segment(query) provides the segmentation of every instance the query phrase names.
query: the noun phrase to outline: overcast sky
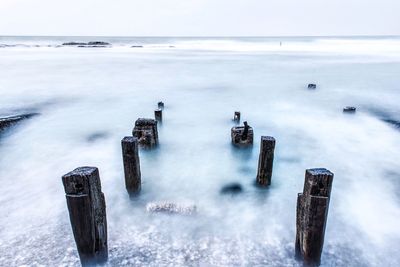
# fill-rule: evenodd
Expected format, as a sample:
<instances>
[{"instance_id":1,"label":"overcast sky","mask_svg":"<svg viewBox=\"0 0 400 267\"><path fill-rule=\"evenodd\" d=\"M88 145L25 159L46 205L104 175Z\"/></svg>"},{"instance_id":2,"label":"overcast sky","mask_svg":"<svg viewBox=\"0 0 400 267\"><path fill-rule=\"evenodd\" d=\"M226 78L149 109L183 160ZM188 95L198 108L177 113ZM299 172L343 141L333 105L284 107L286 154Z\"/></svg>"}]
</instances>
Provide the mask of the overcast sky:
<instances>
[{"instance_id":1,"label":"overcast sky","mask_svg":"<svg viewBox=\"0 0 400 267\"><path fill-rule=\"evenodd\" d=\"M262 36L347 35L400 35L400 0L0 0L0 35L67 35L146 36Z\"/></svg>"}]
</instances>

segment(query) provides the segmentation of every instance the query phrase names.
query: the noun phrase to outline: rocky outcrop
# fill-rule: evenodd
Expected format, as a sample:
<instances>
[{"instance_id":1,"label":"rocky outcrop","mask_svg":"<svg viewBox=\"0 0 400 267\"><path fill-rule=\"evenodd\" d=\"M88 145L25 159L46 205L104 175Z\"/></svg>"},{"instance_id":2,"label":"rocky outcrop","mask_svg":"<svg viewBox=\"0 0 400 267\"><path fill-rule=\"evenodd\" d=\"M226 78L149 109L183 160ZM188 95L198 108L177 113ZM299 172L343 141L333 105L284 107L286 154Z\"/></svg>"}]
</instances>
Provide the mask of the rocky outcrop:
<instances>
[{"instance_id":1,"label":"rocky outcrop","mask_svg":"<svg viewBox=\"0 0 400 267\"><path fill-rule=\"evenodd\" d=\"M83 42L68 42L61 44L64 46L84 47L107 47L111 46L111 44L107 42L99 41L92 41L87 43Z\"/></svg>"},{"instance_id":2,"label":"rocky outcrop","mask_svg":"<svg viewBox=\"0 0 400 267\"><path fill-rule=\"evenodd\" d=\"M23 114L15 116L0 118L0 133L5 130L13 126L14 126L22 121L30 118L34 116L39 115L38 113L29 113L27 114Z\"/></svg>"}]
</instances>

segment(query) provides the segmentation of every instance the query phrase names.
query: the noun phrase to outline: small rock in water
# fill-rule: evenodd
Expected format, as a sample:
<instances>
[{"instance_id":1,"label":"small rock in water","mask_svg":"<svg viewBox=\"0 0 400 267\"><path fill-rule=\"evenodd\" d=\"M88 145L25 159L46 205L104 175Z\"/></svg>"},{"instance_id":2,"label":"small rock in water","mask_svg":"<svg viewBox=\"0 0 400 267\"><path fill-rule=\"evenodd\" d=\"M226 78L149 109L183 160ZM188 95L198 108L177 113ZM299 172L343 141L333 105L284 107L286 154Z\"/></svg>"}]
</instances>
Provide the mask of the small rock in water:
<instances>
[{"instance_id":1,"label":"small rock in water","mask_svg":"<svg viewBox=\"0 0 400 267\"><path fill-rule=\"evenodd\" d=\"M143 46L141 45L135 45L131 46L131 48L143 48Z\"/></svg>"},{"instance_id":2,"label":"small rock in water","mask_svg":"<svg viewBox=\"0 0 400 267\"><path fill-rule=\"evenodd\" d=\"M315 84L308 84L308 89L316 89L317 85Z\"/></svg>"},{"instance_id":3,"label":"small rock in water","mask_svg":"<svg viewBox=\"0 0 400 267\"><path fill-rule=\"evenodd\" d=\"M346 106L348 107L343 108L343 112L346 113L355 113L356 111L356 107Z\"/></svg>"},{"instance_id":4,"label":"small rock in water","mask_svg":"<svg viewBox=\"0 0 400 267\"><path fill-rule=\"evenodd\" d=\"M145 209L149 212L156 213L160 213L177 214L190 215L196 213L197 209L195 205L191 204L178 204L171 202L163 201L165 202L152 202L147 204Z\"/></svg>"},{"instance_id":5,"label":"small rock in water","mask_svg":"<svg viewBox=\"0 0 400 267\"><path fill-rule=\"evenodd\" d=\"M237 183L230 183L232 184L225 185L221 190L221 194L237 194L242 192L243 190L241 184Z\"/></svg>"}]
</instances>

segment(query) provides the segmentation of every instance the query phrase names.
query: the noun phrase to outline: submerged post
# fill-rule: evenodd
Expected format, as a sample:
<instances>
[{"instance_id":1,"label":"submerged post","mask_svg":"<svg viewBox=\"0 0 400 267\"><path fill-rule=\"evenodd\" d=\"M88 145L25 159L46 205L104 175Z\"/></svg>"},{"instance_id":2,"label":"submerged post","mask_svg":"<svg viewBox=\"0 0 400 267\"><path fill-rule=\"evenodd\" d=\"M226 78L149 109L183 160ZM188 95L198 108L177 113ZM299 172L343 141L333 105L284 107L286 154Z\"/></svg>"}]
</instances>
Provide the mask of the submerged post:
<instances>
[{"instance_id":1,"label":"submerged post","mask_svg":"<svg viewBox=\"0 0 400 267\"><path fill-rule=\"evenodd\" d=\"M241 115L242 114L238 111L236 111L235 110L234 115L233 121L237 123L240 123Z\"/></svg>"},{"instance_id":2,"label":"submerged post","mask_svg":"<svg viewBox=\"0 0 400 267\"><path fill-rule=\"evenodd\" d=\"M298 194L297 203L296 230L296 241L295 243L296 257L303 260L305 264L313 266L319 266L323 247L326 224L330 200L330 196L334 174L329 171L329 170L321 168L322 169L310 169L306 170L303 193Z\"/></svg>"},{"instance_id":3,"label":"submerged post","mask_svg":"<svg viewBox=\"0 0 400 267\"><path fill-rule=\"evenodd\" d=\"M155 116L155 120L159 122L162 122L162 109L158 109L154 111Z\"/></svg>"},{"instance_id":4,"label":"submerged post","mask_svg":"<svg viewBox=\"0 0 400 267\"><path fill-rule=\"evenodd\" d=\"M267 136L262 136L261 139L259 159L258 166L258 171L256 180L257 180L258 185L263 186L269 186L271 183L272 172L273 170L274 150L276 141L273 137Z\"/></svg>"},{"instance_id":5,"label":"submerged post","mask_svg":"<svg viewBox=\"0 0 400 267\"><path fill-rule=\"evenodd\" d=\"M125 137L121 140L123 160L125 179L125 185L128 192L130 196L133 196L141 191L141 179L140 164L138 148L138 139L134 137Z\"/></svg>"},{"instance_id":6,"label":"submerged post","mask_svg":"<svg viewBox=\"0 0 400 267\"><path fill-rule=\"evenodd\" d=\"M106 207L104 194L101 191L101 184L98 169L95 167L80 167L71 172L62 176L62 181L64 186L71 224L75 240L82 265L90 265L107 262L108 257L107 232Z\"/></svg>"}]
</instances>

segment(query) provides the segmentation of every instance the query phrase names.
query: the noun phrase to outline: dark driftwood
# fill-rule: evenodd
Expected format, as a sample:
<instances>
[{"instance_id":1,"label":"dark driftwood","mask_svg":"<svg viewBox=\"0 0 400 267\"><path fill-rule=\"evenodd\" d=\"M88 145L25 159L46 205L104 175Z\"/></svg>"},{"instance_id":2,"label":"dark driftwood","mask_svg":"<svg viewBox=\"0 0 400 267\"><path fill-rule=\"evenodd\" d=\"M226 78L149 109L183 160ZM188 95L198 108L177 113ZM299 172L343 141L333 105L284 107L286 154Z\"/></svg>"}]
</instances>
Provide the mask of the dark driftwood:
<instances>
[{"instance_id":1,"label":"dark driftwood","mask_svg":"<svg viewBox=\"0 0 400 267\"><path fill-rule=\"evenodd\" d=\"M164 109L164 103L160 101L159 103L158 101L158 108L160 109Z\"/></svg>"},{"instance_id":2,"label":"dark driftwood","mask_svg":"<svg viewBox=\"0 0 400 267\"><path fill-rule=\"evenodd\" d=\"M130 196L133 196L140 192L141 188L141 176L138 143L138 139L135 137L124 137L121 142L124 168L125 180L125 185L128 192Z\"/></svg>"},{"instance_id":3,"label":"dark driftwood","mask_svg":"<svg viewBox=\"0 0 400 267\"><path fill-rule=\"evenodd\" d=\"M262 136L261 139L259 159L258 166L258 171L256 180L257 180L258 185L263 186L268 186L271 184L271 180L273 168L274 153L275 145L276 142L274 138L269 136Z\"/></svg>"},{"instance_id":4,"label":"dark driftwood","mask_svg":"<svg viewBox=\"0 0 400 267\"><path fill-rule=\"evenodd\" d=\"M253 132L253 128L248 125L247 122L243 122L245 126L241 126L233 127L231 130L231 134L232 144L236 146L241 147L252 146L253 144L253 138L254 134Z\"/></svg>"},{"instance_id":5,"label":"dark driftwood","mask_svg":"<svg viewBox=\"0 0 400 267\"><path fill-rule=\"evenodd\" d=\"M133 130L132 135L137 138L138 138L139 144L141 147L146 148L151 148L157 146L158 142L158 138L157 121L152 119L148 119L140 118L135 122L135 126Z\"/></svg>"},{"instance_id":6,"label":"dark driftwood","mask_svg":"<svg viewBox=\"0 0 400 267\"><path fill-rule=\"evenodd\" d=\"M106 262L108 258L107 231L106 208L104 195L101 191L101 186L98 169L94 167L80 167L62 177L62 179L65 191L72 229L82 265L89 265Z\"/></svg>"},{"instance_id":7,"label":"dark driftwood","mask_svg":"<svg viewBox=\"0 0 400 267\"><path fill-rule=\"evenodd\" d=\"M233 121L237 123L240 123L241 115L242 114L238 111L236 111L235 110L234 115Z\"/></svg>"},{"instance_id":8,"label":"dark driftwood","mask_svg":"<svg viewBox=\"0 0 400 267\"><path fill-rule=\"evenodd\" d=\"M306 171L304 187L303 193L298 194L297 203L296 232L296 240L295 245L296 255L298 258L303 260L306 265L319 266L323 247L326 224L329 206L330 196L334 174L325 169L308 169Z\"/></svg>"},{"instance_id":9,"label":"dark driftwood","mask_svg":"<svg viewBox=\"0 0 400 267\"><path fill-rule=\"evenodd\" d=\"M23 114L15 116L0 118L0 132L7 129L8 128L13 126L22 121L26 119L28 119L34 116L39 115L38 113L30 113L26 114Z\"/></svg>"},{"instance_id":10,"label":"dark driftwood","mask_svg":"<svg viewBox=\"0 0 400 267\"><path fill-rule=\"evenodd\" d=\"M162 122L162 109L158 109L154 111L155 116L155 120L159 121L157 122Z\"/></svg>"}]
</instances>

